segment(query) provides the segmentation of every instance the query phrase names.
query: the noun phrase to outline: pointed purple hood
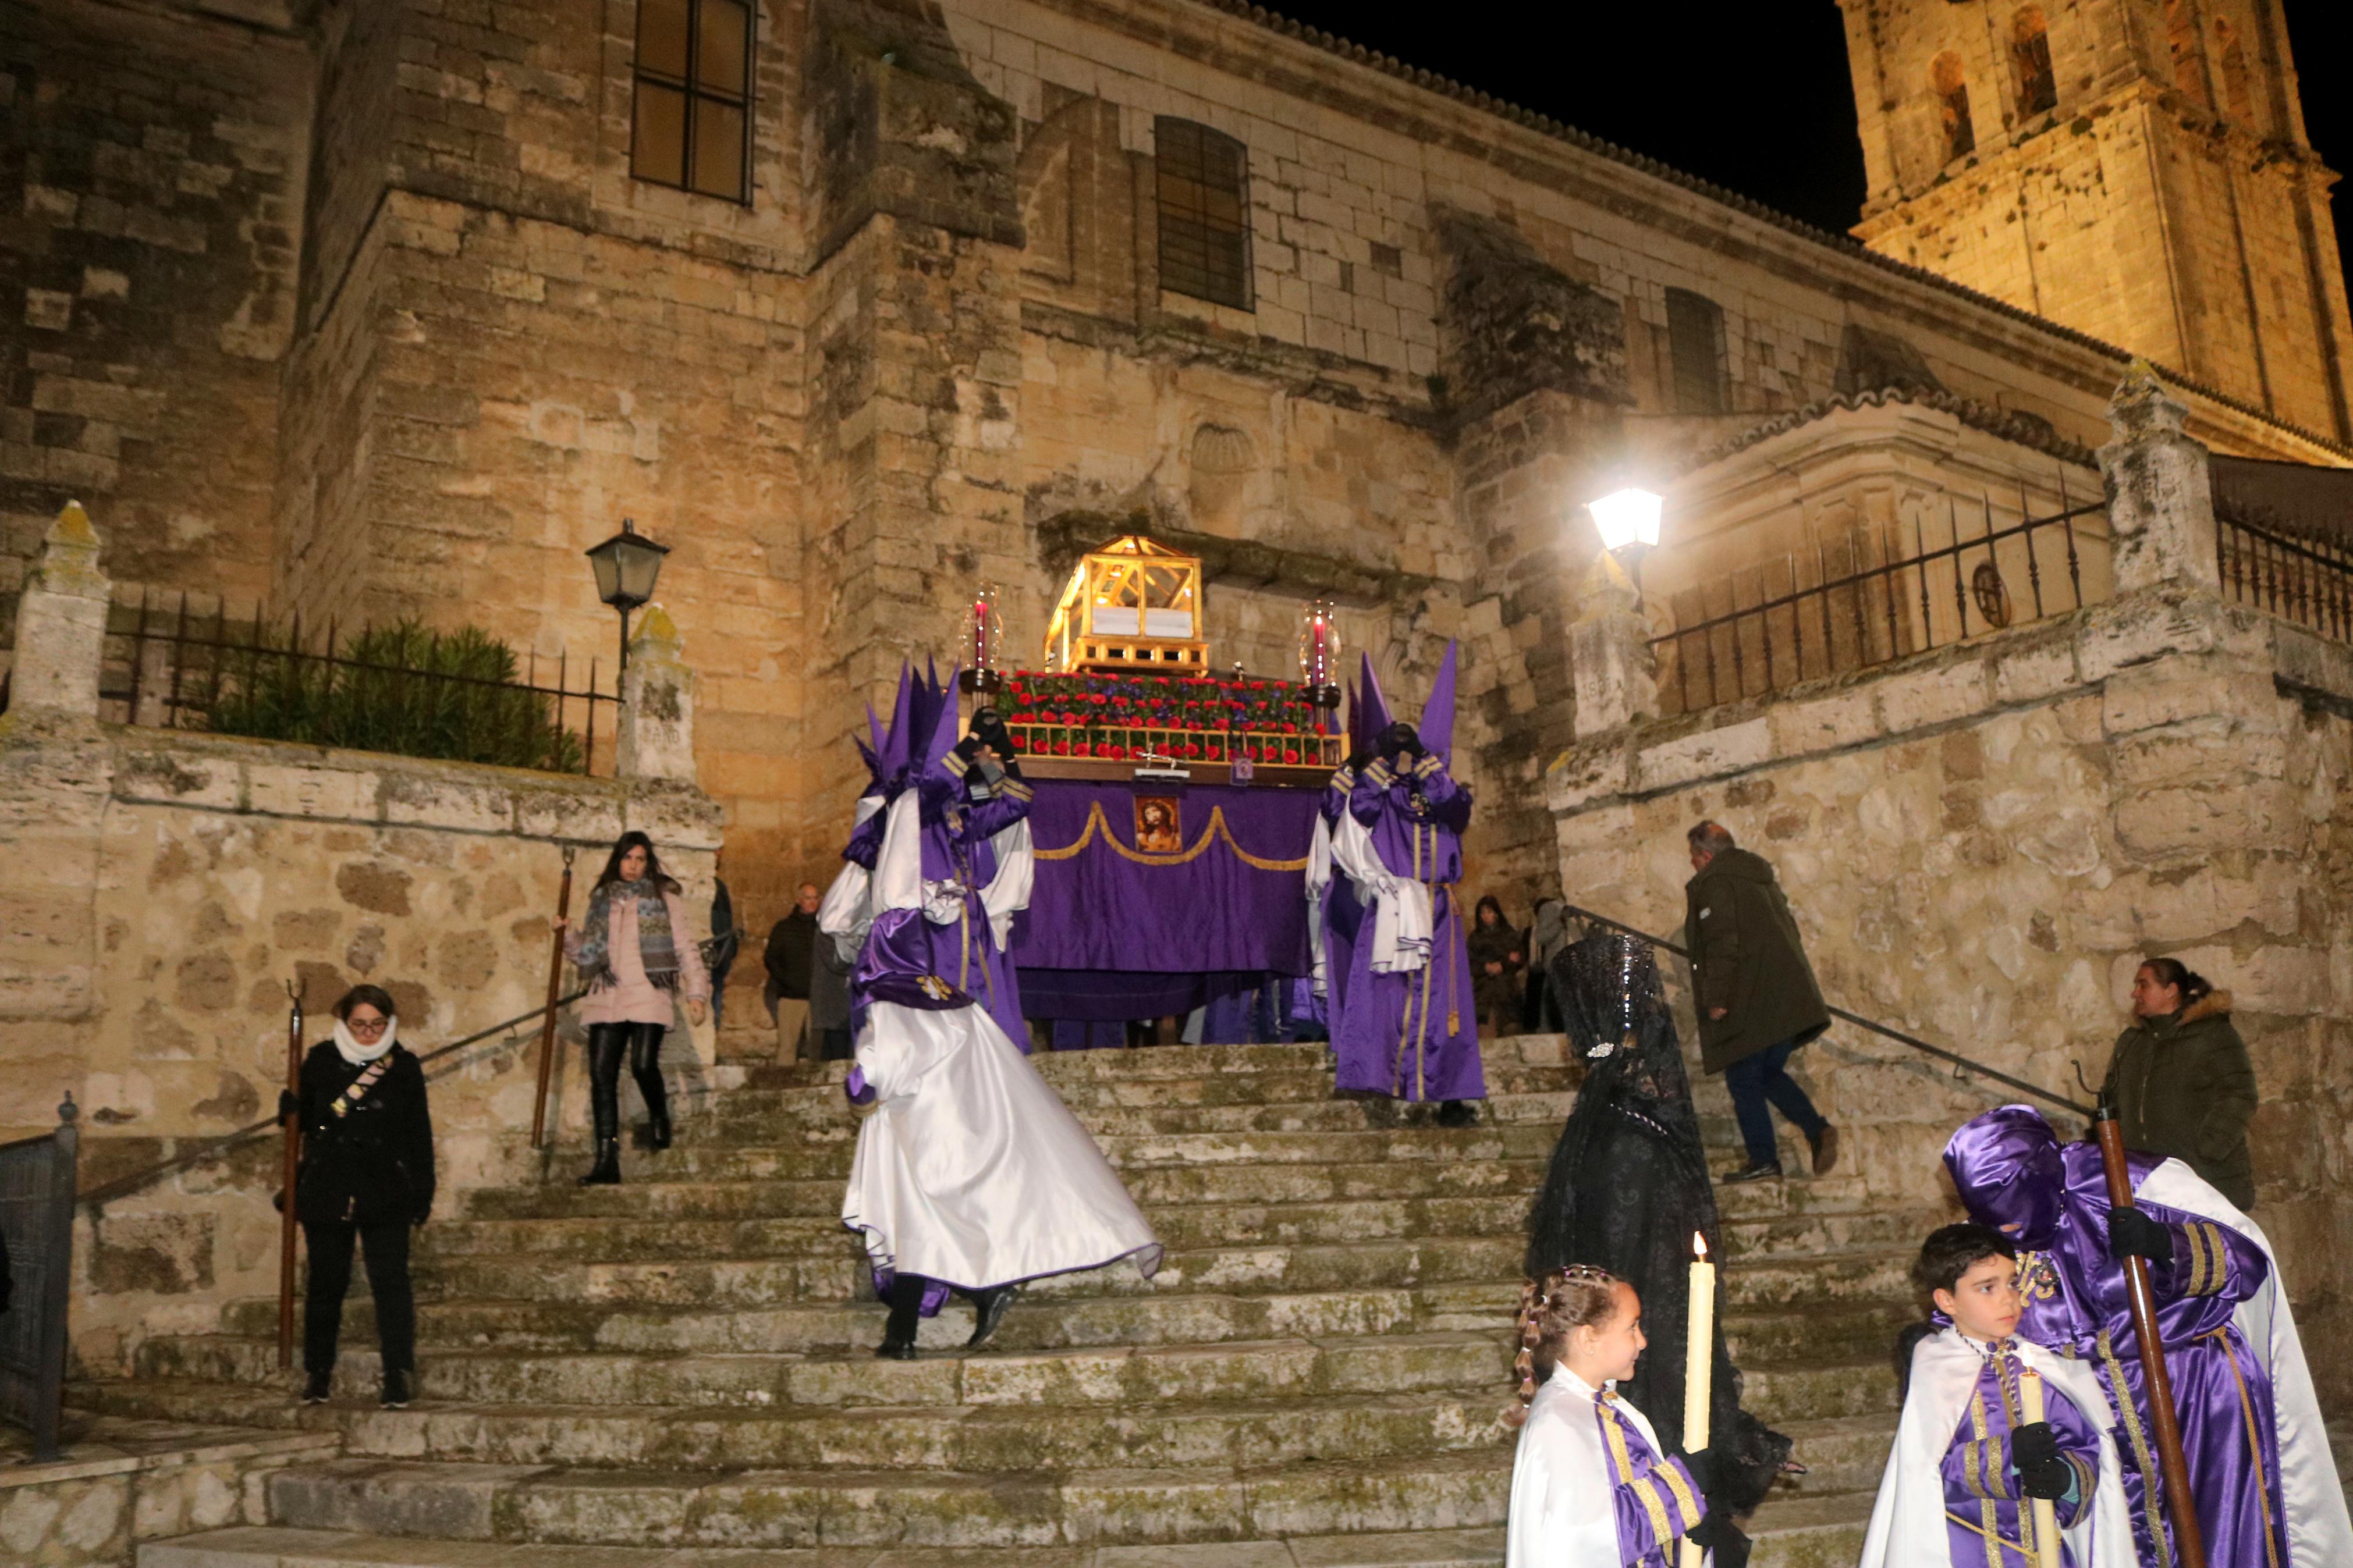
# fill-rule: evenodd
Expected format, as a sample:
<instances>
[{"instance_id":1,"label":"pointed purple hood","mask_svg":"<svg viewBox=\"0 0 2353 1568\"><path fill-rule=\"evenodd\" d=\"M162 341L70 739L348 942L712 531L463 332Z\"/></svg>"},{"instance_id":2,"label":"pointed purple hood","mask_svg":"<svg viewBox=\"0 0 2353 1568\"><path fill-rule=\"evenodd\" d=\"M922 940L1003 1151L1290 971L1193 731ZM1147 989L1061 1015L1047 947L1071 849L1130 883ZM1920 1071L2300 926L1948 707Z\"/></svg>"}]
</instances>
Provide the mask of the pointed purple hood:
<instances>
[{"instance_id":1,"label":"pointed purple hood","mask_svg":"<svg viewBox=\"0 0 2353 1568\"><path fill-rule=\"evenodd\" d=\"M1451 770L1456 709L1457 648L1451 639L1417 730L1423 747Z\"/></svg>"},{"instance_id":2,"label":"pointed purple hood","mask_svg":"<svg viewBox=\"0 0 2353 1568\"><path fill-rule=\"evenodd\" d=\"M1373 749L1381 734L1393 722L1369 653L1360 654L1360 676L1350 699L1349 747L1352 756Z\"/></svg>"}]
</instances>

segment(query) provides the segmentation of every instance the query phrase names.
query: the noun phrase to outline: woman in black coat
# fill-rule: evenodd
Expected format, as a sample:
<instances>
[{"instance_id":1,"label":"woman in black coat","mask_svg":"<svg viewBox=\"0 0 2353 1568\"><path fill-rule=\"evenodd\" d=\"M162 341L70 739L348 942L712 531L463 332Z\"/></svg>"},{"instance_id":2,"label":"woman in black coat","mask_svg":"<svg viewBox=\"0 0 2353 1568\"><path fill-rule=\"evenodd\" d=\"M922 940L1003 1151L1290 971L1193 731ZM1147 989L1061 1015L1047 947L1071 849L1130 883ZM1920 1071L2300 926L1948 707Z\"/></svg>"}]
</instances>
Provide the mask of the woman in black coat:
<instances>
[{"instance_id":1,"label":"woman in black coat","mask_svg":"<svg viewBox=\"0 0 2353 1568\"><path fill-rule=\"evenodd\" d=\"M355 1243L362 1250L376 1317L383 1364L382 1405L404 1409L413 1396L415 1315L408 1266L409 1229L427 1221L435 1192L434 1152L426 1082L417 1058L397 1043L393 998L378 986L364 985L352 989L333 1007L338 1022L332 1038L311 1047L301 1072L299 1103L282 1097L281 1114L297 1110L303 1138L296 1186L296 1212L304 1230L308 1265L305 1310L305 1404L323 1404L330 1398L343 1298L349 1283Z\"/></svg>"}]
</instances>

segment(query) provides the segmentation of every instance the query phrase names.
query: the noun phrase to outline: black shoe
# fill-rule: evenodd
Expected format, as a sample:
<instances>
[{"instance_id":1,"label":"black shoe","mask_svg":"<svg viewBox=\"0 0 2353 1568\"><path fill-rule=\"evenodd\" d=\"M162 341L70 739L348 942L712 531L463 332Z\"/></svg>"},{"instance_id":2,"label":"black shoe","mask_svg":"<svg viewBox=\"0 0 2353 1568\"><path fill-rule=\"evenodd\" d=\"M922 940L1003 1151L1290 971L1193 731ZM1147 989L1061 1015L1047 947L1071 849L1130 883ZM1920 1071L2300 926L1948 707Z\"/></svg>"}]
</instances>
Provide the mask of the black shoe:
<instances>
[{"instance_id":1,"label":"black shoe","mask_svg":"<svg viewBox=\"0 0 2353 1568\"><path fill-rule=\"evenodd\" d=\"M1780 1180L1783 1175L1782 1168L1777 1162L1753 1165L1727 1173L1721 1178L1723 1184L1740 1184L1767 1180Z\"/></svg>"},{"instance_id":2,"label":"black shoe","mask_svg":"<svg viewBox=\"0 0 2353 1568\"><path fill-rule=\"evenodd\" d=\"M380 1404L385 1409L406 1409L414 1395L414 1375L411 1372L388 1370L384 1373Z\"/></svg>"},{"instance_id":3,"label":"black shoe","mask_svg":"<svg viewBox=\"0 0 2353 1568\"><path fill-rule=\"evenodd\" d=\"M1838 1131L1834 1126L1825 1124L1819 1134L1809 1141L1812 1157L1812 1173L1817 1176L1828 1175L1836 1165L1840 1151L1840 1138Z\"/></svg>"},{"instance_id":4,"label":"black shoe","mask_svg":"<svg viewBox=\"0 0 2353 1568\"><path fill-rule=\"evenodd\" d=\"M967 1348L979 1349L996 1331L1018 1289L1018 1285L1005 1285L973 1294L976 1322L974 1331L967 1342Z\"/></svg>"},{"instance_id":5,"label":"black shoe","mask_svg":"<svg viewBox=\"0 0 2353 1568\"><path fill-rule=\"evenodd\" d=\"M619 1184L621 1180L618 1163L618 1139L599 1141L596 1162L590 1171L578 1179L577 1184L584 1186L597 1184Z\"/></svg>"},{"instance_id":6,"label":"black shoe","mask_svg":"<svg viewBox=\"0 0 2353 1568\"><path fill-rule=\"evenodd\" d=\"M672 1131L670 1118L665 1109L649 1111L648 1140L651 1150L661 1151L669 1149L672 1142Z\"/></svg>"},{"instance_id":7,"label":"black shoe","mask_svg":"<svg viewBox=\"0 0 2353 1568\"><path fill-rule=\"evenodd\" d=\"M917 1359L916 1344L913 1338L902 1340L892 1337L887 1332L884 1341L876 1350L874 1353L878 1358L902 1361L912 1361Z\"/></svg>"},{"instance_id":8,"label":"black shoe","mask_svg":"<svg viewBox=\"0 0 2353 1568\"><path fill-rule=\"evenodd\" d=\"M332 1372L312 1372L308 1374L301 1403L307 1405L325 1405L330 1401L332 1393Z\"/></svg>"},{"instance_id":9,"label":"black shoe","mask_svg":"<svg viewBox=\"0 0 2353 1568\"><path fill-rule=\"evenodd\" d=\"M1465 1100L1451 1100L1442 1103L1434 1120L1438 1125L1450 1128L1460 1128L1476 1125L1476 1111Z\"/></svg>"}]
</instances>

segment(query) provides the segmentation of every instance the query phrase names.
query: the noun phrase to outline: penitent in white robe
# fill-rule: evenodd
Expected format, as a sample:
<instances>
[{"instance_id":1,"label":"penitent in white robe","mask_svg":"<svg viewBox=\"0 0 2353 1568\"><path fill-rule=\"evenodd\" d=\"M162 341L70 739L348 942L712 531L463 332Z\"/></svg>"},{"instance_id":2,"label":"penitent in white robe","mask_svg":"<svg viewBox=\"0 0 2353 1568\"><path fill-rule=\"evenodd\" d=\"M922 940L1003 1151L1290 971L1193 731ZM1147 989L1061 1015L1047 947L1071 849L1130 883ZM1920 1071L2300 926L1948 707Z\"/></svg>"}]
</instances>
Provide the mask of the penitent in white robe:
<instances>
[{"instance_id":1,"label":"penitent in white robe","mask_svg":"<svg viewBox=\"0 0 2353 1568\"><path fill-rule=\"evenodd\" d=\"M1943 1467L1986 1362L1949 1327L1922 1341L1915 1352L1906 1397L1866 1536L1861 1568L1952 1568ZM2130 1517L2113 1436L2116 1417L2095 1373L2083 1363L2023 1340L2015 1341L2019 1358L2073 1403L2100 1435L2099 1472L2092 1505L2073 1527L2062 1532L2077 1568L2137 1568Z\"/></svg>"},{"instance_id":2,"label":"penitent in white robe","mask_svg":"<svg viewBox=\"0 0 2353 1568\"><path fill-rule=\"evenodd\" d=\"M1096 1267L1131 1257L1146 1279L1157 1270L1163 1247L1086 1130L987 1012L976 1004L934 1011L878 999L871 1005L856 1050L858 1065L878 1099L860 1129L842 1210L843 1225L860 1233L877 1272L905 1272L973 1290Z\"/></svg>"}]
</instances>

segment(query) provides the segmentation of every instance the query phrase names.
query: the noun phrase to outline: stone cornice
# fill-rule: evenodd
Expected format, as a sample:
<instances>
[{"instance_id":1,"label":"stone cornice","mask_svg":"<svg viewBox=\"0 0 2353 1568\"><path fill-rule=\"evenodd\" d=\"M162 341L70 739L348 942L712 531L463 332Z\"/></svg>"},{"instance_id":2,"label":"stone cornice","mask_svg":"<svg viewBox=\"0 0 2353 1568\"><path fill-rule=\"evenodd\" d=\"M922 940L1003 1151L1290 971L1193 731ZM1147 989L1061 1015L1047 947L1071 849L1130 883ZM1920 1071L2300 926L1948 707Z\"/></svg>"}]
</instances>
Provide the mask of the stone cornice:
<instances>
[{"instance_id":1,"label":"stone cornice","mask_svg":"<svg viewBox=\"0 0 2353 1568\"><path fill-rule=\"evenodd\" d=\"M1950 394L1892 387L1853 395L1841 395L1767 420L1715 447L1695 453L1684 462L1679 473L1690 475L1739 453L1838 413L1909 405L1947 413L1965 425L2012 443L2074 465L2095 468L2097 459L2092 449L2058 435L2044 422Z\"/></svg>"}]
</instances>

